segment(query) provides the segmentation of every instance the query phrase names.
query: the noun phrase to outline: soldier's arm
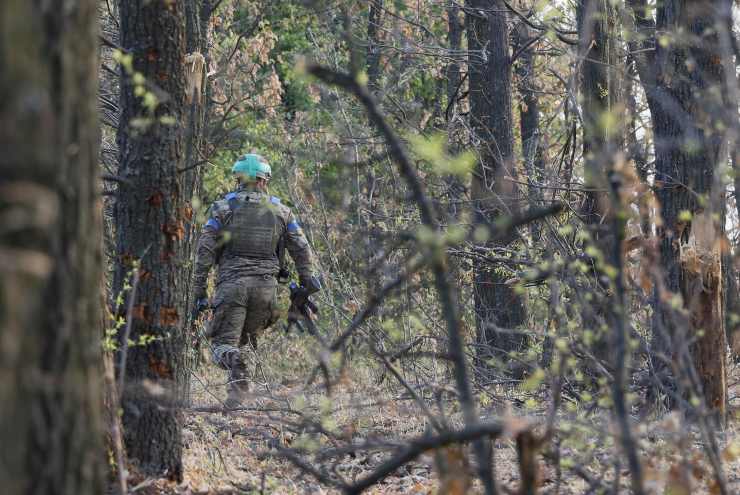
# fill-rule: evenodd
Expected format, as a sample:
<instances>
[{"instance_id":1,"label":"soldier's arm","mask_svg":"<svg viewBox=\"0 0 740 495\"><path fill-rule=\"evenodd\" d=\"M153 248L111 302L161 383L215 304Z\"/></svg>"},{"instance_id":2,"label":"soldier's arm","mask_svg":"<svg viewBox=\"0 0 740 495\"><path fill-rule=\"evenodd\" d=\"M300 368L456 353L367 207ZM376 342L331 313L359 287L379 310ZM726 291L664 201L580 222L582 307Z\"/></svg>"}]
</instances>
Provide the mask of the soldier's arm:
<instances>
[{"instance_id":1,"label":"soldier's arm","mask_svg":"<svg viewBox=\"0 0 740 495\"><path fill-rule=\"evenodd\" d=\"M285 245L295 263L302 286L306 283L314 273L313 258L313 254L303 231L300 225L292 212L288 212L287 219L285 237Z\"/></svg>"},{"instance_id":2,"label":"soldier's arm","mask_svg":"<svg viewBox=\"0 0 740 495\"><path fill-rule=\"evenodd\" d=\"M206 297L206 290L208 275L211 268L215 264L220 241L220 232L223 225L223 216L218 214L218 209L215 205L211 207L208 221L204 225L200 234L196 254L196 258L194 270L194 295L196 300L201 299Z\"/></svg>"}]
</instances>

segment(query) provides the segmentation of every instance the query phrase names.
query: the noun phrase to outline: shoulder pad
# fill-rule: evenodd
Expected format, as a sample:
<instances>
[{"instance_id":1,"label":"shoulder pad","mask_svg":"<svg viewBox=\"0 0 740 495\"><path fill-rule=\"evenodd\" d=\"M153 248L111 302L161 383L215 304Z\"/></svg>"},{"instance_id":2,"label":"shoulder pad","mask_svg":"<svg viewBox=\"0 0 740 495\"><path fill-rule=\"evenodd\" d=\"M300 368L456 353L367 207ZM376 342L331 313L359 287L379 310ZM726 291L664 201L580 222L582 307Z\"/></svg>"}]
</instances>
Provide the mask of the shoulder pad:
<instances>
[{"instance_id":1,"label":"shoulder pad","mask_svg":"<svg viewBox=\"0 0 740 495\"><path fill-rule=\"evenodd\" d=\"M270 196L270 202L274 204L281 204L281 200L277 197L275 196Z\"/></svg>"}]
</instances>

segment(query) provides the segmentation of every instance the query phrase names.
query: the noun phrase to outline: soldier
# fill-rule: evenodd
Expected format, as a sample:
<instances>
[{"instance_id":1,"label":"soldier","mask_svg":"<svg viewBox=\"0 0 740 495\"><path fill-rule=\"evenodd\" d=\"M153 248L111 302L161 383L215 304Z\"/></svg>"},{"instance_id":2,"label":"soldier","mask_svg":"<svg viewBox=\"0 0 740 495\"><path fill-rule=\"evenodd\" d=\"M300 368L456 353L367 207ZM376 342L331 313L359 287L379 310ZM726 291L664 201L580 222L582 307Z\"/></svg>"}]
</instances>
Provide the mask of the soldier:
<instances>
[{"instance_id":1,"label":"soldier","mask_svg":"<svg viewBox=\"0 0 740 495\"><path fill-rule=\"evenodd\" d=\"M285 247L295 262L301 286L319 288L317 279L313 275L311 250L301 228L290 209L277 198L267 194L267 184L271 177L271 166L258 154L246 154L233 165L232 172L238 180L237 190L214 202L210 209L210 216L202 230L197 250L194 287L197 314L207 307L206 288L208 273L214 264L218 265L215 295L211 305L214 313L208 333L212 340L213 362L229 371L228 397L225 405L229 408L239 407L248 390L244 346L248 344L255 348L258 335L277 321L279 315L276 305L277 278L281 269L282 251Z\"/></svg>"}]
</instances>

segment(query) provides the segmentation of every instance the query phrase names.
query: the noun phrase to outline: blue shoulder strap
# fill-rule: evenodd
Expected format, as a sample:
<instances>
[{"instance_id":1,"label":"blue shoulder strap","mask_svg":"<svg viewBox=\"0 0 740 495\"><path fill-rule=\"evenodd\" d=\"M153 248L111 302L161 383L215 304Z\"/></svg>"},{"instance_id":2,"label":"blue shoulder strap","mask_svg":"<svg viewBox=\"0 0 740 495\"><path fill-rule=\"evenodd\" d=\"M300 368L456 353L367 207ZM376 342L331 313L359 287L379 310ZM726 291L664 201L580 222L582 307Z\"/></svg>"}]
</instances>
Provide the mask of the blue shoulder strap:
<instances>
[{"instance_id":1,"label":"blue shoulder strap","mask_svg":"<svg viewBox=\"0 0 740 495\"><path fill-rule=\"evenodd\" d=\"M238 192L231 192L226 194L224 198L227 202L229 211L228 211L224 220L224 227L229 225L232 219L234 212L238 208L239 204Z\"/></svg>"},{"instance_id":2,"label":"blue shoulder strap","mask_svg":"<svg viewBox=\"0 0 740 495\"><path fill-rule=\"evenodd\" d=\"M231 192L227 194L226 194L224 198L227 202L229 207L229 210L233 213L234 209L235 210L238 203L238 197L237 192Z\"/></svg>"}]
</instances>

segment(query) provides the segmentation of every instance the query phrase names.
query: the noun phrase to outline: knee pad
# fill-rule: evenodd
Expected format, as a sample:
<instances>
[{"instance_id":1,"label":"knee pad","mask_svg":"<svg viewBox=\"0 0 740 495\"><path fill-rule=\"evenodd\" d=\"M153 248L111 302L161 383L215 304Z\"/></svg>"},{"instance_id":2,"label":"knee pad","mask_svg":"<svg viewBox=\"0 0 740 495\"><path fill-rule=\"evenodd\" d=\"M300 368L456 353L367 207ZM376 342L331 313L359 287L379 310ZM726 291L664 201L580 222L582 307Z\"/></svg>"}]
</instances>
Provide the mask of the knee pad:
<instances>
[{"instance_id":1,"label":"knee pad","mask_svg":"<svg viewBox=\"0 0 740 495\"><path fill-rule=\"evenodd\" d=\"M231 345L223 344L220 345L212 346L212 356L214 364L215 364L226 370L230 370L244 367L244 364L240 354L239 349Z\"/></svg>"}]
</instances>

